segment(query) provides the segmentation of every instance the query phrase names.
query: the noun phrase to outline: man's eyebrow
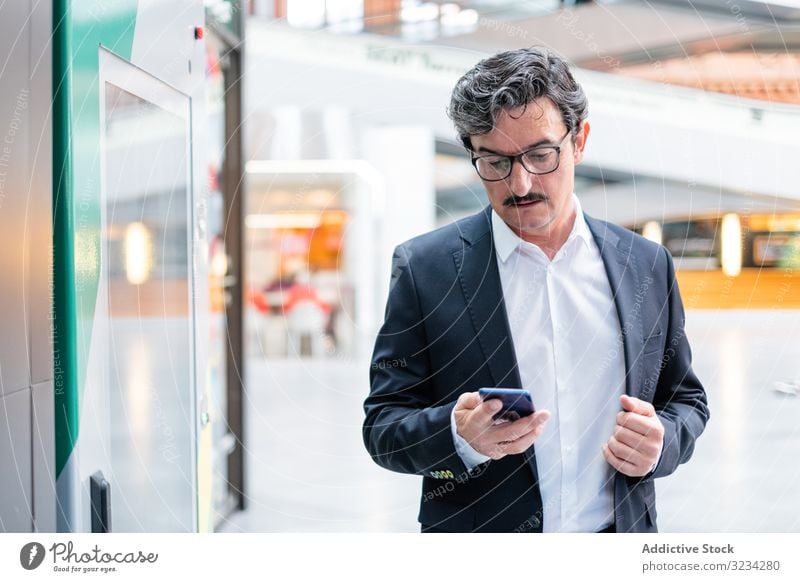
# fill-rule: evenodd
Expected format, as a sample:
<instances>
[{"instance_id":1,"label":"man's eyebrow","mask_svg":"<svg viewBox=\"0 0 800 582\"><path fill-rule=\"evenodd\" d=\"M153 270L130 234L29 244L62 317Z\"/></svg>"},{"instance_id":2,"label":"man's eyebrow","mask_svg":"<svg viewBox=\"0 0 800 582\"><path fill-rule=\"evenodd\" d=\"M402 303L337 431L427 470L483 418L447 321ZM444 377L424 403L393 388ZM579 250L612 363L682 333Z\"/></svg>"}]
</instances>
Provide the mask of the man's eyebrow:
<instances>
[{"instance_id":1,"label":"man's eyebrow","mask_svg":"<svg viewBox=\"0 0 800 582\"><path fill-rule=\"evenodd\" d=\"M556 145L556 141L549 139L543 139L532 144L528 145L521 149L518 153L522 152L538 147L547 145L552 146ZM474 152L479 153L487 153L499 155L512 155L507 153L498 152L488 148L480 147Z\"/></svg>"}]
</instances>

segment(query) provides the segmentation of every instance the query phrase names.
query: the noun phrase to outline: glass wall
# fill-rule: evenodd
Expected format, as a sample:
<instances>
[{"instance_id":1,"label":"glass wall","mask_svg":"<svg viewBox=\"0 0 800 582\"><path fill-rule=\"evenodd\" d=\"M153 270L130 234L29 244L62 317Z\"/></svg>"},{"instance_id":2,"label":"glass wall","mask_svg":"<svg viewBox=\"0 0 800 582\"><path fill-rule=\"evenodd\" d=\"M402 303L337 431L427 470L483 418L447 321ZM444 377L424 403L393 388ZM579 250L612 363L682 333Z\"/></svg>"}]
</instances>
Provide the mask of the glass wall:
<instances>
[{"instance_id":1,"label":"glass wall","mask_svg":"<svg viewBox=\"0 0 800 582\"><path fill-rule=\"evenodd\" d=\"M114 531L191 531L194 527L194 434L193 363L189 200L191 189L189 174L188 99L163 88L172 101L168 110L122 87L105 82L103 193L104 232L101 263L106 266L108 341L107 381L110 409L110 451L106 452L111 466L112 527ZM186 116L175 115L176 110L186 109Z\"/></svg>"}]
</instances>

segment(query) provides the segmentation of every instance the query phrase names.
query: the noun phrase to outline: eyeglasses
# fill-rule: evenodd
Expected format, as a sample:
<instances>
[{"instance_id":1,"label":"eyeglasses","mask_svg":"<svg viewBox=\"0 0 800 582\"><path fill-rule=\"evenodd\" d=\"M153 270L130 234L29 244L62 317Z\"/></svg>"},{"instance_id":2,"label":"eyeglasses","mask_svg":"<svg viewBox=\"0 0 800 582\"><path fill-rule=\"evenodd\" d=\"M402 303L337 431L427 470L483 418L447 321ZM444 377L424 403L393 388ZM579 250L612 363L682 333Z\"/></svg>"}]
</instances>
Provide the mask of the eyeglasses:
<instances>
[{"instance_id":1,"label":"eyeglasses","mask_svg":"<svg viewBox=\"0 0 800 582\"><path fill-rule=\"evenodd\" d=\"M551 173L559 168L561 145L570 133L569 129L556 146L538 146L515 155L490 154L481 156L473 156L471 160L479 176L486 181L498 181L503 180L511 174L514 162L519 161L525 170L531 174L540 175Z\"/></svg>"}]
</instances>

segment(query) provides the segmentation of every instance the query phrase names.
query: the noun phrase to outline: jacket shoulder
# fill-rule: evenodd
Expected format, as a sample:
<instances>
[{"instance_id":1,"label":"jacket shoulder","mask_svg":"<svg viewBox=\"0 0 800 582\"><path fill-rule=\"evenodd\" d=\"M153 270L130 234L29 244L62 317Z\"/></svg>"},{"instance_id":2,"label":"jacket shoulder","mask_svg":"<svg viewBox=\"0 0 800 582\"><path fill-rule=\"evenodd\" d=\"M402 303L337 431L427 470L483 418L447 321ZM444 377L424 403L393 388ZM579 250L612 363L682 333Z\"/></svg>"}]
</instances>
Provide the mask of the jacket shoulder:
<instances>
[{"instance_id":1,"label":"jacket shoulder","mask_svg":"<svg viewBox=\"0 0 800 582\"><path fill-rule=\"evenodd\" d=\"M619 248L624 252L629 252L638 259L643 260L657 260L665 258L668 253L667 249L662 245L652 241L622 226L602 220L587 216L589 223L596 239L598 234L602 238L609 238L609 233L620 241Z\"/></svg>"},{"instance_id":2,"label":"jacket shoulder","mask_svg":"<svg viewBox=\"0 0 800 582\"><path fill-rule=\"evenodd\" d=\"M486 209L480 212L410 239L399 245L396 250L413 257L450 257L452 253L462 249L472 241L485 235L491 235L491 215Z\"/></svg>"}]
</instances>

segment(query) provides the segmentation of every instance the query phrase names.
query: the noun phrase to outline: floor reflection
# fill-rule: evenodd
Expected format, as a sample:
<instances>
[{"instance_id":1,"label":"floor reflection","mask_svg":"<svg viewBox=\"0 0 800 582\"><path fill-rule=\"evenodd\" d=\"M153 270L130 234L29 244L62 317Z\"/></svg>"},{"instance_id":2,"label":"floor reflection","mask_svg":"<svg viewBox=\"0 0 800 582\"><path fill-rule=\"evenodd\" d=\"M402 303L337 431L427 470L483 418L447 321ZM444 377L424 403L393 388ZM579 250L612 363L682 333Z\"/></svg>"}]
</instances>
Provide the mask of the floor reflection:
<instances>
[{"instance_id":1,"label":"floor reflection","mask_svg":"<svg viewBox=\"0 0 800 582\"><path fill-rule=\"evenodd\" d=\"M158 532L193 531L193 513L192 410L189 372L184 363L191 361L186 318L147 319L115 318L112 322L112 354L109 373L110 449L109 453L111 473L108 477L112 484L112 525L115 532Z\"/></svg>"},{"instance_id":2,"label":"floor reflection","mask_svg":"<svg viewBox=\"0 0 800 582\"><path fill-rule=\"evenodd\" d=\"M800 532L800 462L800 398L775 391L775 382L800 379L800 311L690 311L687 315L687 330L693 349L696 371L708 390L712 419L691 460L673 475L657 481L659 525L662 532ZM229 531L418 531L416 520L420 478L388 472L371 463L361 441L362 401L368 389L368 363L284 360L274 361L252 360L248 368L247 413L249 510L233 516L221 529Z\"/></svg>"}]
</instances>

